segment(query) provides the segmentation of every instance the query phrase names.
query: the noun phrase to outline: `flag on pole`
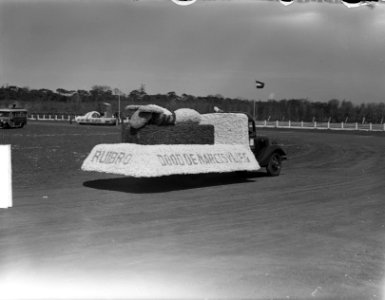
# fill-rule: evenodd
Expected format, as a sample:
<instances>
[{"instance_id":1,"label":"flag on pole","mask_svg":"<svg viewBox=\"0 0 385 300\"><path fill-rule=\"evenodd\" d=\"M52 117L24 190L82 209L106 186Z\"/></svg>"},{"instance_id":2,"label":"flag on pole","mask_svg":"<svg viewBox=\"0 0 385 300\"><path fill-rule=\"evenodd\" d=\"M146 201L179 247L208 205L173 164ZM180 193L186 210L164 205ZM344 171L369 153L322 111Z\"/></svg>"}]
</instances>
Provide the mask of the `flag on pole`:
<instances>
[{"instance_id":1,"label":"flag on pole","mask_svg":"<svg viewBox=\"0 0 385 300\"><path fill-rule=\"evenodd\" d=\"M262 89L265 85L265 83L260 81L256 81L258 80L254 81L256 82L256 88L258 89Z\"/></svg>"}]
</instances>

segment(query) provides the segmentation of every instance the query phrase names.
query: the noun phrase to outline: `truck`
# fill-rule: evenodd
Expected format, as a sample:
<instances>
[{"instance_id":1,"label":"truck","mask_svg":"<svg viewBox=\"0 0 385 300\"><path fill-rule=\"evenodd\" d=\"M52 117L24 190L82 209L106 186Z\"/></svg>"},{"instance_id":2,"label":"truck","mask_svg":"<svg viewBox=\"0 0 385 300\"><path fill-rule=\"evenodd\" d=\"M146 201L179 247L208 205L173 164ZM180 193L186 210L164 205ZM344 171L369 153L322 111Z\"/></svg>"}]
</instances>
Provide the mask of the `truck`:
<instances>
[{"instance_id":1,"label":"truck","mask_svg":"<svg viewBox=\"0 0 385 300\"><path fill-rule=\"evenodd\" d=\"M0 128L20 128L24 127L27 123L27 110L23 108L18 108L14 107L12 108L0 108Z\"/></svg>"}]
</instances>

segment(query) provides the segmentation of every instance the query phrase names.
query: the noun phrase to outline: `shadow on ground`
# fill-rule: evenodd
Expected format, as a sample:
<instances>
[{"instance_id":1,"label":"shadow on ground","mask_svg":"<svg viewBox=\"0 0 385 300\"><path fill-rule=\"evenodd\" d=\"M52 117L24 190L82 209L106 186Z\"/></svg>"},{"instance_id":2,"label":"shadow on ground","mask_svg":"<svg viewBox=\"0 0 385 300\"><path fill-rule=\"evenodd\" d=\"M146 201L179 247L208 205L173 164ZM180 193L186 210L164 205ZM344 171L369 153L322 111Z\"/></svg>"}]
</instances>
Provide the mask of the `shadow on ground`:
<instances>
[{"instance_id":1,"label":"shadow on ground","mask_svg":"<svg viewBox=\"0 0 385 300\"><path fill-rule=\"evenodd\" d=\"M185 175L175 175L152 178L140 178L124 177L105 179L101 179L83 182L83 186L95 189L114 191L133 193L155 193L191 189L204 187L224 185L249 182L253 182L253 178L264 177L268 175L263 172L232 172L234 173L218 174L207 174Z\"/></svg>"}]
</instances>

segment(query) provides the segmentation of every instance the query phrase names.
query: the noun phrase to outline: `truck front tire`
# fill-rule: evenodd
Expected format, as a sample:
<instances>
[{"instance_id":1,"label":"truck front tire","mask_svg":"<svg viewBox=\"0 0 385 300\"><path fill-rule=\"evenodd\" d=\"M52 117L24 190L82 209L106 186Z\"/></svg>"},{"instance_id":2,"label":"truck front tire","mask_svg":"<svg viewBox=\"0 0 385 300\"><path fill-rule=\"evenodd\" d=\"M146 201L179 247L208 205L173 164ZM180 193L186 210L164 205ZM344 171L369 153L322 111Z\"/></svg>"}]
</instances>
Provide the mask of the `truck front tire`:
<instances>
[{"instance_id":1,"label":"truck front tire","mask_svg":"<svg viewBox=\"0 0 385 300\"><path fill-rule=\"evenodd\" d=\"M267 173L270 176L279 176L281 171L282 163L282 159L279 153L275 152L270 156L268 164L266 167Z\"/></svg>"}]
</instances>

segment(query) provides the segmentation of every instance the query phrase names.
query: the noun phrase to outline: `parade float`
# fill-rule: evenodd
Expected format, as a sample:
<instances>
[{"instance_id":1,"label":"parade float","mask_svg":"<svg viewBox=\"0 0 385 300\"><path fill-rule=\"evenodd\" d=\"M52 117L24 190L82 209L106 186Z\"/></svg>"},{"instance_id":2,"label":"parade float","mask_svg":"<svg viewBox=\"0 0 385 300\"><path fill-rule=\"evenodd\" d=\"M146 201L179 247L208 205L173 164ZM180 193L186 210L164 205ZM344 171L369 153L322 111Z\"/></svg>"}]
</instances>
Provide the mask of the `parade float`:
<instances>
[{"instance_id":1,"label":"parade float","mask_svg":"<svg viewBox=\"0 0 385 300\"><path fill-rule=\"evenodd\" d=\"M279 145L270 143L269 138L256 136L254 120L244 113L217 113L201 114L192 109L186 108L179 109L172 112L162 107L155 105L148 105L140 106L130 105L125 108L129 113L128 121L122 124L122 134L121 143L96 145L83 163L82 170L110 173L134 177L153 177L182 174L217 173L245 171L254 172L265 166L269 175L276 176L280 174L282 160L286 158L285 152Z\"/></svg>"}]
</instances>

